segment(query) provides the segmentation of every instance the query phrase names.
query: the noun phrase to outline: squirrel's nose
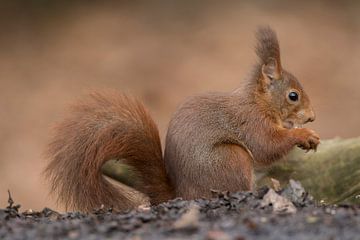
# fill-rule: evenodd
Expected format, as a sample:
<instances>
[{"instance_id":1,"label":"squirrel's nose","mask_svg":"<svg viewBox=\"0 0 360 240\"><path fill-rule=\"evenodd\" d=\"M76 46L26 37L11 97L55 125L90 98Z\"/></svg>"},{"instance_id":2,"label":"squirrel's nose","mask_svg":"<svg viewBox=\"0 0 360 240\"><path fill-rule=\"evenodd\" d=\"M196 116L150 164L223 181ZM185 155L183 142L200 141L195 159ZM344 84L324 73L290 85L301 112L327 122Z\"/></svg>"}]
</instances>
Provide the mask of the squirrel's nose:
<instances>
[{"instance_id":1,"label":"squirrel's nose","mask_svg":"<svg viewBox=\"0 0 360 240\"><path fill-rule=\"evenodd\" d=\"M310 110L308 119L307 119L306 123L311 122L313 122L315 119L315 114L313 110Z\"/></svg>"}]
</instances>

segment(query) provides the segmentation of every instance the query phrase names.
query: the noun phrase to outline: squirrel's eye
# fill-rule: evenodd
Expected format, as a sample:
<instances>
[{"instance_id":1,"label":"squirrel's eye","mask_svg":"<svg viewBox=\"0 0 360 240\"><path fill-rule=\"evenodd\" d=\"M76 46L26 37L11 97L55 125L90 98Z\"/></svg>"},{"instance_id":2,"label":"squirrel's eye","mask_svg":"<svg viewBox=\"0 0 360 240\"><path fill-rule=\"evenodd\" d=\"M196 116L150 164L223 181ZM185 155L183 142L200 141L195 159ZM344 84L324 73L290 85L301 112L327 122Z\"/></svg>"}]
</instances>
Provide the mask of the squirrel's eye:
<instances>
[{"instance_id":1,"label":"squirrel's eye","mask_svg":"<svg viewBox=\"0 0 360 240\"><path fill-rule=\"evenodd\" d=\"M294 102L298 101L299 97L297 92L292 91L288 94L288 98L292 101Z\"/></svg>"}]
</instances>

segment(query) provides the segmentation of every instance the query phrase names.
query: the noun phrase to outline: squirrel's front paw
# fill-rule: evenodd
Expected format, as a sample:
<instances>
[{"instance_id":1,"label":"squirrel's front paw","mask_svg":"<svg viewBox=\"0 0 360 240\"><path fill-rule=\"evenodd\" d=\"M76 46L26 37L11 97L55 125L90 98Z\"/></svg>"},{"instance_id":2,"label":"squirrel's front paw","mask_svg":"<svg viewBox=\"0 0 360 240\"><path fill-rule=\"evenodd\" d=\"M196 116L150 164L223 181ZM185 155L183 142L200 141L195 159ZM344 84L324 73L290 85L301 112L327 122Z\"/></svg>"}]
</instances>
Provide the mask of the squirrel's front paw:
<instances>
[{"instance_id":1,"label":"squirrel's front paw","mask_svg":"<svg viewBox=\"0 0 360 240\"><path fill-rule=\"evenodd\" d=\"M307 128L301 128L299 129L292 129L294 130L294 134L297 140L297 146L305 150L315 150L316 152L317 147L320 142L320 138L319 135L312 130Z\"/></svg>"}]
</instances>

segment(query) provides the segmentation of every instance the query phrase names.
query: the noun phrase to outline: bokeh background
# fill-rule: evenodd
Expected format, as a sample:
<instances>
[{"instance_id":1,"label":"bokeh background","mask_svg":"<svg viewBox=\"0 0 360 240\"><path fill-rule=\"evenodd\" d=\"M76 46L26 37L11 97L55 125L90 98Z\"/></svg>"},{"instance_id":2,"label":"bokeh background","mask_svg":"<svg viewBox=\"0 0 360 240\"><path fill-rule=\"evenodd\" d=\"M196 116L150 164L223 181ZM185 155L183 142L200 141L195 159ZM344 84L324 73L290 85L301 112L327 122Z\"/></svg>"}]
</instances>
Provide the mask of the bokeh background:
<instances>
[{"instance_id":1,"label":"bokeh background","mask_svg":"<svg viewBox=\"0 0 360 240\"><path fill-rule=\"evenodd\" d=\"M7 189L11 190L14 199L25 208L40 209L46 206L62 210L48 194L46 182L40 175L46 163L43 154L52 124L62 119L66 106L89 90L109 88L117 89L139 97L150 110L163 136L172 112L187 96L208 91L230 91L239 86L248 73L256 59L254 52L254 31L258 25L265 24L272 26L277 31L281 46L283 65L300 79L311 98L317 114L317 120L309 125L324 138L342 137L346 138L360 136L360 15L360 1L277 1L255 0L241 1L187 1L183 0L163 1L53 1L47 0L27 1L1 0L0 5L0 206L5 207L7 199Z\"/></svg>"}]
</instances>

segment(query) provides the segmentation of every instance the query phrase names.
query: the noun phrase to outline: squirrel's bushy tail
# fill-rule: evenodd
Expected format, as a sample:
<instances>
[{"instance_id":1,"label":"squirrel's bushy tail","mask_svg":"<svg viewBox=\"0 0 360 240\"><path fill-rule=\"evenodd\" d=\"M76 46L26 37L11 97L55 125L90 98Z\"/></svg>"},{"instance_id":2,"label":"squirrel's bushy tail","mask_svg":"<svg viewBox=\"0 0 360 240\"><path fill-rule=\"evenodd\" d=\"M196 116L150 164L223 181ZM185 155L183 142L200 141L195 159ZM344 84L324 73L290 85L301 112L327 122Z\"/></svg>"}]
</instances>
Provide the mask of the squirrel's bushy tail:
<instances>
[{"instance_id":1,"label":"squirrel's bushy tail","mask_svg":"<svg viewBox=\"0 0 360 240\"><path fill-rule=\"evenodd\" d=\"M158 129L148 113L140 102L124 95L112 92L96 93L89 94L88 98L72 106L69 116L61 123L56 126L53 138L48 148L47 155L50 161L45 171L45 175L50 181L52 192L57 194L59 202L63 203L67 209L74 209L84 211L90 211L102 205L120 210L137 206L130 194L116 187L104 178L101 171L101 167L107 160L116 159L129 166L133 170L133 174L139 177L132 187L150 197L150 203L158 203L172 197L172 191L165 171Z\"/></svg>"}]
</instances>

